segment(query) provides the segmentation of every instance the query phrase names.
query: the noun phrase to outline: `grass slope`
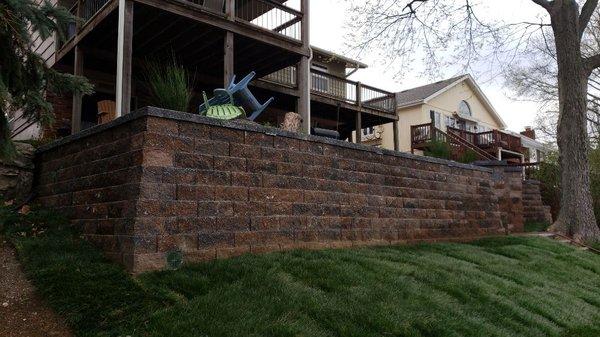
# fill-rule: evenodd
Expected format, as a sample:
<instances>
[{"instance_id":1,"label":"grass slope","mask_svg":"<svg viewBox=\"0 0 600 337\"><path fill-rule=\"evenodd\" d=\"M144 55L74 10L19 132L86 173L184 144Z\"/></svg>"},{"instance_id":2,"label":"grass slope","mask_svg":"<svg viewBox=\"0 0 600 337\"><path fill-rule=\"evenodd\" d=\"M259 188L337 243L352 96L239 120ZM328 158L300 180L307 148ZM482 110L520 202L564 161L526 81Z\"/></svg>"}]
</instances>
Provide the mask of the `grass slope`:
<instances>
[{"instance_id":1,"label":"grass slope","mask_svg":"<svg viewBox=\"0 0 600 337\"><path fill-rule=\"evenodd\" d=\"M600 256L541 238L510 237L484 240L469 244L441 244L306 252L301 251L244 257L185 267L180 270L144 274L134 280L117 266L107 262L98 251L66 229L24 235L18 231L10 233L27 273L47 300L68 322L79 336L378 336L600 336Z\"/></svg>"}]
</instances>

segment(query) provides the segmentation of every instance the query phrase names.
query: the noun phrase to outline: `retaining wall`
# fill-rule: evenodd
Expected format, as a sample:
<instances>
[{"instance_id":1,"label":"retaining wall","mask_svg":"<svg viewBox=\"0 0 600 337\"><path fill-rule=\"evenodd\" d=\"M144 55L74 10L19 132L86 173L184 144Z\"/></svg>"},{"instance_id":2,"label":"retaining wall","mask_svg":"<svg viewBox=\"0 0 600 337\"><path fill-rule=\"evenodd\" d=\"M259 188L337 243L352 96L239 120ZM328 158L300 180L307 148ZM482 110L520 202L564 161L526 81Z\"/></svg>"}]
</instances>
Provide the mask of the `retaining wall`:
<instances>
[{"instance_id":1,"label":"retaining wall","mask_svg":"<svg viewBox=\"0 0 600 337\"><path fill-rule=\"evenodd\" d=\"M462 240L507 232L509 218L502 224L503 213L516 211L501 209L492 169L445 161L316 137L289 133L244 122L222 122L195 115L152 108L145 108L110 123L87 130L42 148L38 152L37 188L40 202L67 214L88 239L100 247L114 260L123 264L132 272L164 268L170 255L178 251L187 262L229 257L250 252L256 253L299 248L330 248L427 240Z\"/></svg>"}]
</instances>

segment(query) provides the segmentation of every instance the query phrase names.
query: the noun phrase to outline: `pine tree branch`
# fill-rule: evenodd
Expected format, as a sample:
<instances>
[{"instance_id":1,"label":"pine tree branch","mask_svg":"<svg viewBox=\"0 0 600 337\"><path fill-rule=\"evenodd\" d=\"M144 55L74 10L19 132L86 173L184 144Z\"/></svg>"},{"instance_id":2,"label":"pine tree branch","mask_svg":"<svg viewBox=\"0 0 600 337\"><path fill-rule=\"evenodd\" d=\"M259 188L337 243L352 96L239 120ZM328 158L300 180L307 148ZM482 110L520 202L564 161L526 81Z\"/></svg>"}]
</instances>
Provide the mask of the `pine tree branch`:
<instances>
[{"instance_id":1,"label":"pine tree branch","mask_svg":"<svg viewBox=\"0 0 600 337\"><path fill-rule=\"evenodd\" d=\"M598 5L598 0L587 0L583 6L579 17L579 38L581 39L587 26L588 25L591 18Z\"/></svg>"}]
</instances>

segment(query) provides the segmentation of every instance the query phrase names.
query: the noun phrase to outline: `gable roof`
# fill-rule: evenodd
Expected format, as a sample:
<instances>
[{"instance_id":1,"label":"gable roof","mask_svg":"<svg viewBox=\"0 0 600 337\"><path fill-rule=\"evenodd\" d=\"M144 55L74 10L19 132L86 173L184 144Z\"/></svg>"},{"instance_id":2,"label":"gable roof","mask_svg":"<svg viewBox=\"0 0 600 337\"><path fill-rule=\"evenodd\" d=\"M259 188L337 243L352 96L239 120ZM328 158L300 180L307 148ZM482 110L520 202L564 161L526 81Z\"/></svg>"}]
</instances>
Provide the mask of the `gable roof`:
<instances>
[{"instance_id":1,"label":"gable roof","mask_svg":"<svg viewBox=\"0 0 600 337\"><path fill-rule=\"evenodd\" d=\"M498 113L491 104L491 103L469 73L464 75L458 76L426 85L402 91L396 94L398 108L403 108L426 103L451 88L458 84L466 81L470 86L486 108L489 110L492 116L498 123L502 129L506 128L506 124Z\"/></svg>"},{"instance_id":2,"label":"gable roof","mask_svg":"<svg viewBox=\"0 0 600 337\"><path fill-rule=\"evenodd\" d=\"M424 103L424 100L436 93L449 86L453 83L465 76L463 75L421 86L399 92L396 95L397 101L399 107L407 106L419 103Z\"/></svg>"}]
</instances>

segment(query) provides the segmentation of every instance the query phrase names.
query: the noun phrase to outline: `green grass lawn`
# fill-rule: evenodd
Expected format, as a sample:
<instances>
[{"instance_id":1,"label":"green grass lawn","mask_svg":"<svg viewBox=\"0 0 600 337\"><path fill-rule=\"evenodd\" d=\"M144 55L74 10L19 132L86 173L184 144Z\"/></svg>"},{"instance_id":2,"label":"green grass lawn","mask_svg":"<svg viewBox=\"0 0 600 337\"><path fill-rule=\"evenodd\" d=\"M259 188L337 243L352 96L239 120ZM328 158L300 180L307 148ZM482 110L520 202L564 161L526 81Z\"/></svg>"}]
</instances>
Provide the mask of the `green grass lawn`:
<instances>
[{"instance_id":1,"label":"green grass lawn","mask_svg":"<svg viewBox=\"0 0 600 337\"><path fill-rule=\"evenodd\" d=\"M100 253L71 232L63 229L46 231L33 237L13 230L6 234L13 239L27 273L50 304L65 318L79 336L357 336L600 336L600 256L541 238L511 237L484 240L468 244L442 244L318 251L299 251L238 258L188 266L180 270L150 273L132 279L118 267L106 261Z\"/></svg>"},{"instance_id":2,"label":"green grass lawn","mask_svg":"<svg viewBox=\"0 0 600 337\"><path fill-rule=\"evenodd\" d=\"M542 222L526 222L524 225L524 231L527 232L545 232L550 226L550 224Z\"/></svg>"}]
</instances>

